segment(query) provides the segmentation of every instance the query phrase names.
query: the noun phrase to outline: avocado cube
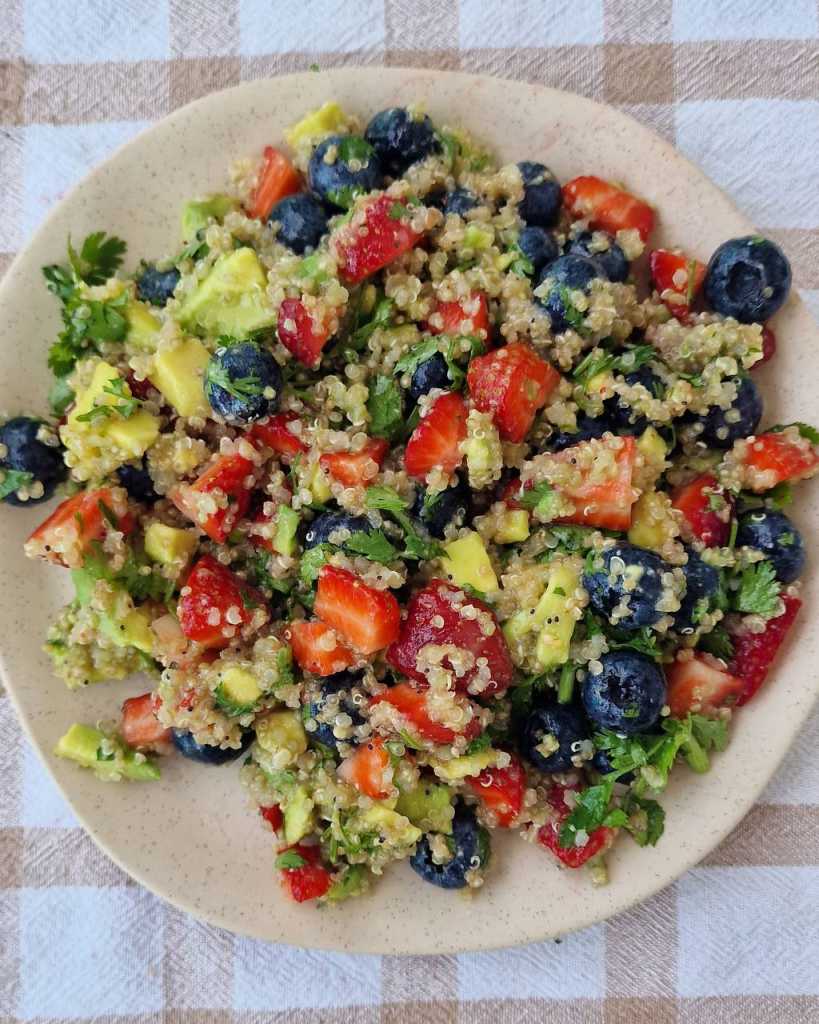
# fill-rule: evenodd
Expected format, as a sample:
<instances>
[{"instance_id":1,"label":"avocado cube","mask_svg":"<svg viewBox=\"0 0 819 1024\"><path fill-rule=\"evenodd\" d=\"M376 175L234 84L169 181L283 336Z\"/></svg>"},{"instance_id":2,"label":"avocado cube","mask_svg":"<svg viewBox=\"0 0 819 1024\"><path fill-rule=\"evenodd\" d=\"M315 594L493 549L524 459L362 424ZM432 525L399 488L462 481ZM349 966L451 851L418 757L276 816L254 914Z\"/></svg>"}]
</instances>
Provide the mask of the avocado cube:
<instances>
[{"instance_id":1,"label":"avocado cube","mask_svg":"<svg viewBox=\"0 0 819 1024\"><path fill-rule=\"evenodd\" d=\"M477 251L482 251L488 249L494 240L494 232L491 228L472 222L467 225L463 237L463 244L464 246Z\"/></svg>"},{"instance_id":2,"label":"avocado cube","mask_svg":"<svg viewBox=\"0 0 819 1024\"><path fill-rule=\"evenodd\" d=\"M58 741L54 751L57 756L72 760L84 766L91 766L97 763L97 752L105 737L101 731L89 726L79 723L74 723L69 729Z\"/></svg>"},{"instance_id":3,"label":"avocado cube","mask_svg":"<svg viewBox=\"0 0 819 1024\"><path fill-rule=\"evenodd\" d=\"M333 101L329 101L319 108L310 112L299 121L284 132L285 139L290 146L295 149L305 142L316 139L322 136L335 133L346 127L347 119L339 105Z\"/></svg>"},{"instance_id":4,"label":"avocado cube","mask_svg":"<svg viewBox=\"0 0 819 1024\"><path fill-rule=\"evenodd\" d=\"M661 553L666 544L677 536L678 528L672 509L670 497L663 492L648 490L643 493L633 507L631 524L628 533L628 539L632 544Z\"/></svg>"},{"instance_id":5,"label":"avocado cube","mask_svg":"<svg viewBox=\"0 0 819 1024\"><path fill-rule=\"evenodd\" d=\"M71 574L72 582L74 586L76 598L80 605L84 606L89 603L94 593L96 582L87 570L81 569L72 569Z\"/></svg>"},{"instance_id":6,"label":"avocado cube","mask_svg":"<svg viewBox=\"0 0 819 1024\"><path fill-rule=\"evenodd\" d=\"M431 758L430 763L436 776L447 782L458 781L478 774L486 768L495 766L500 752L489 747L482 750L446 761Z\"/></svg>"},{"instance_id":7,"label":"avocado cube","mask_svg":"<svg viewBox=\"0 0 819 1024\"><path fill-rule=\"evenodd\" d=\"M239 208L239 201L233 197L222 194L215 194L204 199L188 201L183 208L181 218L181 232L183 241L187 242L193 239L199 230L206 227L211 219L221 220L229 213Z\"/></svg>"},{"instance_id":8,"label":"avocado cube","mask_svg":"<svg viewBox=\"0 0 819 1024\"><path fill-rule=\"evenodd\" d=\"M198 544L198 539L196 533L190 530L171 527L159 522L153 522L146 528L144 543L145 552L151 560L160 564L173 565L185 564L193 554Z\"/></svg>"},{"instance_id":9,"label":"avocado cube","mask_svg":"<svg viewBox=\"0 0 819 1024\"><path fill-rule=\"evenodd\" d=\"M181 416L206 418L210 412L210 407L205 397L203 384L205 371L210 359L209 352L201 342L193 338L188 338L177 345L158 352L154 362L154 369L149 378L154 385Z\"/></svg>"},{"instance_id":10,"label":"avocado cube","mask_svg":"<svg viewBox=\"0 0 819 1024\"><path fill-rule=\"evenodd\" d=\"M192 293L183 300L178 315L179 322L183 328L192 332L213 336L225 335L237 339L244 338L255 331L275 325L277 317L267 298L267 276L254 250L248 247L242 247L219 257L207 275Z\"/></svg>"},{"instance_id":11,"label":"avocado cube","mask_svg":"<svg viewBox=\"0 0 819 1024\"><path fill-rule=\"evenodd\" d=\"M111 639L117 646L124 647L131 646L152 656L154 645L154 639L151 627L151 617L147 610L140 608L135 608L128 611L120 620L106 613L100 613L100 627L103 633Z\"/></svg>"},{"instance_id":12,"label":"avocado cube","mask_svg":"<svg viewBox=\"0 0 819 1024\"><path fill-rule=\"evenodd\" d=\"M221 673L220 682L214 693L217 706L229 715L238 716L252 711L262 694L262 689L255 674L247 669L237 666L231 666Z\"/></svg>"},{"instance_id":13,"label":"avocado cube","mask_svg":"<svg viewBox=\"0 0 819 1024\"><path fill-rule=\"evenodd\" d=\"M256 739L262 749L273 755L285 750L289 755L288 763L294 762L307 748L307 738L299 712L290 710L280 710L269 713L255 723Z\"/></svg>"},{"instance_id":14,"label":"avocado cube","mask_svg":"<svg viewBox=\"0 0 819 1024\"><path fill-rule=\"evenodd\" d=\"M412 824L408 818L385 805L381 803L376 803L361 813L358 820L365 828L374 830L380 833L391 846L411 846L418 842L423 834L421 830Z\"/></svg>"},{"instance_id":15,"label":"avocado cube","mask_svg":"<svg viewBox=\"0 0 819 1024\"><path fill-rule=\"evenodd\" d=\"M89 385L77 398L74 408L68 416L66 425L69 429L61 433L69 450L79 445L78 451L86 447L85 436L90 432L110 439L113 447L122 452L123 461L140 458L155 441L159 433L159 419L143 409L138 409L126 419L116 412L106 418L89 422L78 419L97 406L119 406L132 395L130 387L115 368L105 361L100 361L95 368ZM114 387L119 389L119 395L113 392Z\"/></svg>"},{"instance_id":16,"label":"avocado cube","mask_svg":"<svg viewBox=\"0 0 819 1024\"><path fill-rule=\"evenodd\" d=\"M649 426L637 440L637 450L643 456L644 464L642 476L642 486L648 486L653 485L666 468L666 458L668 451L666 443L654 427Z\"/></svg>"},{"instance_id":17,"label":"avocado cube","mask_svg":"<svg viewBox=\"0 0 819 1024\"><path fill-rule=\"evenodd\" d=\"M303 466L297 466L296 475L299 482L299 487L309 489L312 495L311 507L324 505L331 499L332 493L327 476L318 461L308 463Z\"/></svg>"},{"instance_id":18,"label":"avocado cube","mask_svg":"<svg viewBox=\"0 0 819 1024\"><path fill-rule=\"evenodd\" d=\"M498 581L482 539L478 533L471 531L463 536L444 545L445 555L441 559L444 570L452 581L459 586L469 586L483 593L498 590Z\"/></svg>"},{"instance_id":19,"label":"avocado cube","mask_svg":"<svg viewBox=\"0 0 819 1024\"><path fill-rule=\"evenodd\" d=\"M451 834L454 811L451 791L448 786L421 781L414 789L401 792L396 805L395 810L425 832L432 831Z\"/></svg>"},{"instance_id":20,"label":"avocado cube","mask_svg":"<svg viewBox=\"0 0 819 1024\"><path fill-rule=\"evenodd\" d=\"M577 619L569 612L568 599L578 587L580 582L579 572L572 562L559 562L550 568L546 590L540 599L532 617L535 621L539 629L535 655L537 662L544 670L563 664L568 660L570 644Z\"/></svg>"},{"instance_id":21,"label":"avocado cube","mask_svg":"<svg viewBox=\"0 0 819 1024\"><path fill-rule=\"evenodd\" d=\"M291 558L295 554L296 546L296 535L300 520L299 513L289 506L283 505L278 508L276 516L276 528L272 546L278 553Z\"/></svg>"},{"instance_id":22,"label":"avocado cube","mask_svg":"<svg viewBox=\"0 0 819 1024\"><path fill-rule=\"evenodd\" d=\"M123 758L118 767L126 778L135 781L156 781L160 779L161 773L159 766L151 759L141 755L138 761L137 752L129 749L124 753ZM97 774L101 774L98 769Z\"/></svg>"},{"instance_id":23,"label":"avocado cube","mask_svg":"<svg viewBox=\"0 0 819 1024\"><path fill-rule=\"evenodd\" d=\"M284 831L284 837L287 844L294 844L298 842L312 831L314 826L314 803L305 785L300 784L293 787L288 793L283 803Z\"/></svg>"},{"instance_id":24,"label":"avocado cube","mask_svg":"<svg viewBox=\"0 0 819 1024\"><path fill-rule=\"evenodd\" d=\"M161 322L153 315L146 304L137 300L132 300L126 305L125 316L128 323L127 341L136 348L143 351L152 352L156 349Z\"/></svg>"},{"instance_id":25,"label":"avocado cube","mask_svg":"<svg viewBox=\"0 0 819 1024\"><path fill-rule=\"evenodd\" d=\"M494 536L495 543L506 544L522 542L528 538L530 534L529 525L530 521L529 514L525 509L506 511L500 518Z\"/></svg>"}]
</instances>

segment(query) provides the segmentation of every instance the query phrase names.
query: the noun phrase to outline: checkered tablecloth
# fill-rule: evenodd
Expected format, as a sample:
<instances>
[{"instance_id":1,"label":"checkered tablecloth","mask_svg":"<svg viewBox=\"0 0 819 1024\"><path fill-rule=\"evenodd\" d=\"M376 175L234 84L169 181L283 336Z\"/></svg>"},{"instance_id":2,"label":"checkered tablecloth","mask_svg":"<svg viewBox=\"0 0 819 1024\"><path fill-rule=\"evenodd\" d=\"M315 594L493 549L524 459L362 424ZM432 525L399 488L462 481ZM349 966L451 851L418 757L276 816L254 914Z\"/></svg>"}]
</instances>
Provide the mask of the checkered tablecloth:
<instances>
[{"instance_id":1,"label":"checkered tablecloth","mask_svg":"<svg viewBox=\"0 0 819 1024\"><path fill-rule=\"evenodd\" d=\"M524 1024L549 1021L558 1024L805 1024L819 1020L819 713L811 721L753 812L708 860L651 901L625 915L556 942L475 955L404 958L317 953L241 938L197 922L142 890L107 859L84 834L19 732L8 699L0 695L0 1024L70 1020L122 1024L319 1024ZM194 98L242 80L304 69L311 64L415 65L478 71L565 88L622 107L673 141L729 192L755 223L787 249L803 295L819 314L819 15L817 0L371 0L81 0L0 0L0 272L70 183L136 131Z\"/></svg>"}]
</instances>

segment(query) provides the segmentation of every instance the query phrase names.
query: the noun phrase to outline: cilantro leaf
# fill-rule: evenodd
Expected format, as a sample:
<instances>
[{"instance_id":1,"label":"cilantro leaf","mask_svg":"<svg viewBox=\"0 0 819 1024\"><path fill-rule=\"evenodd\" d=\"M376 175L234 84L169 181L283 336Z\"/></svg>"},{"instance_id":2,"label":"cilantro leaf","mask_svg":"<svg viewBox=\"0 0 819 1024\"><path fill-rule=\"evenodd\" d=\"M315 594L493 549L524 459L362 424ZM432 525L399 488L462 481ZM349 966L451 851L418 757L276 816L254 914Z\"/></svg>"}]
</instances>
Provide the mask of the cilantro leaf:
<instances>
[{"instance_id":1,"label":"cilantro leaf","mask_svg":"<svg viewBox=\"0 0 819 1024\"><path fill-rule=\"evenodd\" d=\"M376 510L389 513L403 530L405 547L402 557L418 560L429 560L440 556L442 549L440 545L433 541L429 541L420 536L407 512L407 504L393 488L385 485L375 485L368 488L365 495L365 505L370 510Z\"/></svg>"},{"instance_id":2,"label":"cilantro leaf","mask_svg":"<svg viewBox=\"0 0 819 1024\"><path fill-rule=\"evenodd\" d=\"M290 870L302 867L306 864L306 860L295 850L290 849L285 851L277 856L275 863L275 867L280 870Z\"/></svg>"},{"instance_id":3,"label":"cilantro leaf","mask_svg":"<svg viewBox=\"0 0 819 1024\"><path fill-rule=\"evenodd\" d=\"M623 803L623 810L627 818L625 826L639 846L654 846L662 835L665 827L665 812L663 808L657 801L640 797L633 793L629 793Z\"/></svg>"},{"instance_id":4,"label":"cilantro leaf","mask_svg":"<svg viewBox=\"0 0 819 1024\"><path fill-rule=\"evenodd\" d=\"M100 544L95 542L84 557L82 568L94 580L103 580L111 584L123 588L135 602L150 600L165 604L171 597L174 590L174 583L155 571L142 553L128 546L124 563L119 570L112 570ZM106 518L116 519L108 507L101 502L101 509Z\"/></svg>"},{"instance_id":5,"label":"cilantro leaf","mask_svg":"<svg viewBox=\"0 0 819 1024\"><path fill-rule=\"evenodd\" d=\"M370 387L370 391L367 403L367 409L370 416L370 434L393 441L403 427L403 402L401 388L394 379L379 374Z\"/></svg>"},{"instance_id":6,"label":"cilantro leaf","mask_svg":"<svg viewBox=\"0 0 819 1024\"><path fill-rule=\"evenodd\" d=\"M515 258L509 267L510 271L518 276L525 277L531 277L534 273L534 266L531 261L524 253L517 242L510 247L510 253L515 254Z\"/></svg>"},{"instance_id":7,"label":"cilantro leaf","mask_svg":"<svg viewBox=\"0 0 819 1024\"><path fill-rule=\"evenodd\" d=\"M622 350L619 354L597 347L590 351L572 372L572 378L577 384L585 386L595 377L602 373L610 371L614 373L626 374L638 369L650 361L657 358L657 351L650 345L639 345Z\"/></svg>"},{"instance_id":8,"label":"cilantro leaf","mask_svg":"<svg viewBox=\"0 0 819 1024\"><path fill-rule=\"evenodd\" d=\"M734 610L748 614L757 614L769 619L778 609L780 588L774 567L769 561L764 560L747 566L741 573L738 590L734 594Z\"/></svg>"},{"instance_id":9,"label":"cilantro leaf","mask_svg":"<svg viewBox=\"0 0 819 1024\"><path fill-rule=\"evenodd\" d=\"M613 781L605 781L596 785L588 787L577 794L575 806L563 822L559 834L559 846L565 849L574 847L577 833L583 831L589 834L602 825L608 814L613 792Z\"/></svg>"},{"instance_id":10,"label":"cilantro leaf","mask_svg":"<svg viewBox=\"0 0 819 1024\"><path fill-rule=\"evenodd\" d=\"M635 631L618 631L613 629L609 630L608 643L610 648L616 650L627 649L632 650L658 660L662 657L662 650L658 644L658 635L648 627L643 627Z\"/></svg>"},{"instance_id":11,"label":"cilantro leaf","mask_svg":"<svg viewBox=\"0 0 819 1024\"><path fill-rule=\"evenodd\" d=\"M299 575L302 582L309 587L317 580L321 569L326 563L333 552L333 547L328 544L319 544L304 552L300 560Z\"/></svg>"},{"instance_id":12,"label":"cilantro leaf","mask_svg":"<svg viewBox=\"0 0 819 1024\"><path fill-rule=\"evenodd\" d=\"M0 500L4 499L10 495L15 493L22 488L27 487L32 483L35 478L32 473L15 469L2 469L0 473Z\"/></svg>"},{"instance_id":13,"label":"cilantro leaf","mask_svg":"<svg viewBox=\"0 0 819 1024\"><path fill-rule=\"evenodd\" d=\"M107 236L103 230L88 235L84 240L78 253L73 247L69 236L67 245L69 261L76 278L90 285L104 284L122 264L127 245L124 241L115 236Z\"/></svg>"},{"instance_id":14,"label":"cilantro leaf","mask_svg":"<svg viewBox=\"0 0 819 1024\"><path fill-rule=\"evenodd\" d=\"M336 146L338 158L348 164L351 160L367 162L374 152L373 148L362 136L348 135L340 139Z\"/></svg>"},{"instance_id":15,"label":"cilantro leaf","mask_svg":"<svg viewBox=\"0 0 819 1024\"><path fill-rule=\"evenodd\" d=\"M384 563L392 562L398 556L398 551L387 538L382 530L375 530L371 532L359 531L352 534L344 543L344 547L347 551L362 555L373 561Z\"/></svg>"},{"instance_id":16,"label":"cilantro leaf","mask_svg":"<svg viewBox=\"0 0 819 1024\"><path fill-rule=\"evenodd\" d=\"M712 631L701 636L698 643L699 648L726 662L730 662L734 654L734 647L732 639L724 627L717 625Z\"/></svg>"},{"instance_id":17,"label":"cilantro leaf","mask_svg":"<svg viewBox=\"0 0 819 1024\"><path fill-rule=\"evenodd\" d=\"M574 305L571 298L571 291L565 284L558 287L558 291L563 307L563 317L568 325L578 333L582 335L585 329L585 318L584 313L577 309Z\"/></svg>"},{"instance_id":18,"label":"cilantro leaf","mask_svg":"<svg viewBox=\"0 0 819 1024\"><path fill-rule=\"evenodd\" d=\"M357 351L363 349L370 337L376 329L386 327L391 324L394 307L393 301L388 298L382 298L376 302L371 311L370 319L365 319L360 307L364 292L363 288L360 293L351 331L347 341L348 346Z\"/></svg>"},{"instance_id":19,"label":"cilantro leaf","mask_svg":"<svg viewBox=\"0 0 819 1024\"><path fill-rule=\"evenodd\" d=\"M593 527L573 526L549 526L549 532L556 540L558 549L567 553L577 553L585 550L591 546L591 539L595 531ZM542 556L545 560L551 559L555 549L551 549Z\"/></svg>"},{"instance_id":20,"label":"cilantro leaf","mask_svg":"<svg viewBox=\"0 0 819 1024\"><path fill-rule=\"evenodd\" d=\"M517 499L519 503L523 508L531 510L537 519L542 522L549 522L557 516L558 495L552 485L544 481L523 492Z\"/></svg>"},{"instance_id":21,"label":"cilantro leaf","mask_svg":"<svg viewBox=\"0 0 819 1024\"><path fill-rule=\"evenodd\" d=\"M772 427L768 428L768 432L780 432L790 427L797 427L800 436L810 441L811 444L819 444L819 430L810 425L803 422L796 421L788 424L779 424Z\"/></svg>"},{"instance_id":22,"label":"cilantro leaf","mask_svg":"<svg viewBox=\"0 0 819 1024\"><path fill-rule=\"evenodd\" d=\"M439 352L439 342L437 337L431 337L417 343L397 361L394 368L395 374L414 373L418 366Z\"/></svg>"},{"instance_id":23,"label":"cilantro leaf","mask_svg":"<svg viewBox=\"0 0 819 1024\"><path fill-rule=\"evenodd\" d=\"M483 732L472 740L466 747L465 754L470 755L483 751L491 747L492 741L490 736L487 732Z\"/></svg>"},{"instance_id":24,"label":"cilantro leaf","mask_svg":"<svg viewBox=\"0 0 819 1024\"><path fill-rule=\"evenodd\" d=\"M241 401L246 398L259 397L263 393L265 386L257 374L251 374L244 377L231 378L226 369L215 359L211 359L207 367L206 376L207 383L221 389L234 398Z\"/></svg>"}]
</instances>

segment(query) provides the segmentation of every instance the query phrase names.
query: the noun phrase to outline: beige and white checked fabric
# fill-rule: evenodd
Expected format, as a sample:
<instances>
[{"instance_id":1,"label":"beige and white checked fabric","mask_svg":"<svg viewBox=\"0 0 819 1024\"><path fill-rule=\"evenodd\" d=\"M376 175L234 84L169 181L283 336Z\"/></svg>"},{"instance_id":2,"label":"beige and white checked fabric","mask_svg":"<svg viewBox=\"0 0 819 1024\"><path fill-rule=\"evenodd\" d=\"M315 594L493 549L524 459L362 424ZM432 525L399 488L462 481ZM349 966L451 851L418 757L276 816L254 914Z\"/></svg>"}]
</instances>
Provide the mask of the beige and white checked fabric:
<instances>
[{"instance_id":1,"label":"beige and white checked fabric","mask_svg":"<svg viewBox=\"0 0 819 1024\"><path fill-rule=\"evenodd\" d=\"M197 922L141 890L88 840L19 733L7 698L0 696L0 1024L70 1021L103 1024L650 1024L819 1024L819 712L815 715L757 807L721 847L675 885L636 910L558 942L459 957L403 958L316 953L239 938ZM759 227L786 247L803 295L819 314L819 7L816 0L348 0L0 0L0 272L47 210L82 173L142 127L209 91L255 77L339 64L414 65L485 72L569 89L623 108L670 139L726 189Z\"/></svg>"}]
</instances>

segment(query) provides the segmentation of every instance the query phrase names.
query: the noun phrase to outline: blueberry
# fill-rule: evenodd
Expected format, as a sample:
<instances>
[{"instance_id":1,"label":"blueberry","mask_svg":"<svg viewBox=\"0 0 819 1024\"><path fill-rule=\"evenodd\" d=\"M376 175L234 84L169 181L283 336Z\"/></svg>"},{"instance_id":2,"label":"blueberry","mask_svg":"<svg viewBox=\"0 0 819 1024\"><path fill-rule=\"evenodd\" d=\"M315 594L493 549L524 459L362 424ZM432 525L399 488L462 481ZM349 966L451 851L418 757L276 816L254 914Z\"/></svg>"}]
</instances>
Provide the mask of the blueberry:
<instances>
[{"instance_id":1,"label":"blueberry","mask_svg":"<svg viewBox=\"0 0 819 1024\"><path fill-rule=\"evenodd\" d=\"M353 515L343 512L324 512L315 518L309 525L304 535L304 546L306 550L321 544L334 544L342 548L344 543L329 539L339 531L347 531L351 534L359 532L372 532L374 528L369 519L364 516Z\"/></svg>"},{"instance_id":2,"label":"blueberry","mask_svg":"<svg viewBox=\"0 0 819 1024\"><path fill-rule=\"evenodd\" d=\"M560 185L550 170L540 163L527 161L518 163L524 187L524 197L518 208L521 217L526 224L548 228L555 225L562 205L562 194Z\"/></svg>"},{"instance_id":3,"label":"blueberry","mask_svg":"<svg viewBox=\"0 0 819 1024\"><path fill-rule=\"evenodd\" d=\"M205 377L205 394L213 410L229 422L239 424L254 421L275 412L279 405L283 382L280 368L269 351L253 341L245 341L218 348L210 358Z\"/></svg>"},{"instance_id":4,"label":"blueberry","mask_svg":"<svg viewBox=\"0 0 819 1024\"><path fill-rule=\"evenodd\" d=\"M679 609L675 616L675 628L679 633L692 633L702 619L703 615L714 608L721 592L721 581L719 571L708 564L692 549L687 548L688 560L682 567L686 582L686 590Z\"/></svg>"},{"instance_id":5,"label":"blueberry","mask_svg":"<svg viewBox=\"0 0 819 1024\"><path fill-rule=\"evenodd\" d=\"M145 457L138 463L127 463L118 467L116 471L119 482L133 499L144 504L152 504L159 500L159 496L155 490L154 485L146 464Z\"/></svg>"},{"instance_id":6,"label":"blueberry","mask_svg":"<svg viewBox=\"0 0 819 1024\"><path fill-rule=\"evenodd\" d=\"M525 257L532 265L532 275L536 277L542 272L544 268L555 261L559 254L559 248L553 235L541 227L535 226L526 226L520 232L517 242L518 247Z\"/></svg>"},{"instance_id":7,"label":"blueberry","mask_svg":"<svg viewBox=\"0 0 819 1024\"><path fill-rule=\"evenodd\" d=\"M614 770L609 755L608 751L600 749L595 751L591 764L602 776L610 773ZM617 781L627 785L634 779L634 772L627 772L619 777Z\"/></svg>"},{"instance_id":8,"label":"blueberry","mask_svg":"<svg viewBox=\"0 0 819 1024\"><path fill-rule=\"evenodd\" d=\"M447 361L441 353L436 353L418 365L413 373L408 393L411 400L416 403L425 395L434 388L451 389L451 382L449 377Z\"/></svg>"},{"instance_id":9,"label":"blueberry","mask_svg":"<svg viewBox=\"0 0 819 1024\"><path fill-rule=\"evenodd\" d=\"M321 714L329 700L331 711L325 716L329 718L339 713L345 713L349 715L354 725L360 725L363 720L357 706L353 700L351 690L360 680L361 672L343 671L321 679L321 696L308 705L310 718L316 722L316 729L308 732L309 737L331 749L337 749L339 741L334 734L332 721L324 721Z\"/></svg>"},{"instance_id":10,"label":"blueberry","mask_svg":"<svg viewBox=\"0 0 819 1024\"><path fill-rule=\"evenodd\" d=\"M630 405L620 396L615 396L605 402L605 409L617 433L638 436L643 433L648 425L648 421L646 417L635 412L634 408ZM645 365L625 375L624 381L631 386L639 384L645 387L652 396L657 397L662 396L664 389L662 381L649 366Z\"/></svg>"},{"instance_id":11,"label":"blueberry","mask_svg":"<svg viewBox=\"0 0 819 1024\"><path fill-rule=\"evenodd\" d=\"M595 261L587 257L575 255L562 255L542 271L538 285L545 280L551 281L548 293L538 300L550 316L552 332L556 334L566 330L570 326L577 326L577 318L583 315L571 307L567 290L579 290L588 294L592 280L602 278L602 271Z\"/></svg>"},{"instance_id":12,"label":"blueberry","mask_svg":"<svg viewBox=\"0 0 819 1024\"><path fill-rule=\"evenodd\" d=\"M476 207L478 203L477 197L469 190L465 188L457 188L452 191L447 193L444 200L442 208L444 214L456 214L462 217L470 210Z\"/></svg>"},{"instance_id":13,"label":"blueberry","mask_svg":"<svg viewBox=\"0 0 819 1024\"><path fill-rule=\"evenodd\" d=\"M776 243L759 236L746 236L728 241L717 248L708 264L704 285L705 296L712 309L725 316L730 316L743 323L761 323L773 316L786 300L791 286L791 269L788 259Z\"/></svg>"},{"instance_id":14,"label":"blueberry","mask_svg":"<svg viewBox=\"0 0 819 1024\"><path fill-rule=\"evenodd\" d=\"M334 135L326 138L317 146L309 161L308 176L311 191L322 200L340 208L348 208L356 195L378 189L383 183L383 175L374 148L360 136L346 135ZM332 162L324 161L329 149Z\"/></svg>"},{"instance_id":15,"label":"blueberry","mask_svg":"<svg viewBox=\"0 0 819 1024\"><path fill-rule=\"evenodd\" d=\"M454 856L444 864L436 864L433 859L428 836L424 835L417 845L416 850L410 859L410 866L424 880L443 889L463 889L467 884L466 876L469 871L488 863L490 849L488 832L477 823L473 810L462 805L456 809L452 825L452 835L444 838Z\"/></svg>"},{"instance_id":16,"label":"blueberry","mask_svg":"<svg viewBox=\"0 0 819 1024\"><path fill-rule=\"evenodd\" d=\"M551 702L533 710L524 723L521 739L521 753L540 771L550 773L567 771L574 767L572 759L578 755L578 743L589 738L589 729L580 711L574 706ZM545 740L548 749L556 743L556 748L547 754L537 749Z\"/></svg>"},{"instance_id":17,"label":"blueberry","mask_svg":"<svg viewBox=\"0 0 819 1024\"><path fill-rule=\"evenodd\" d=\"M299 255L310 249L315 249L328 228L328 218L324 207L320 201L307 192L285 197L274 206L268 218L268 223L278 223L277 240Z\"/></svg>"},{"instance_id":18,"label":"blueberry","mask_svg":"<svg viewBox=\"0 0 819 1024\"><path fill-rule=\"evenodd\" d=\"M203 764L212 765L219 765L227 763L236 759L244 753L254 740L254 734L251 730L243 733L240 748L223 748L207 744L199 744L190 732L180 729L172 729L172 738L174 746L184 757Z\"/></svg>"},{"instance_id":19,"label":"blueberry","mask_svg":"<svg viewBox=\"0 0 819 1024\"><path fill-rule=\"evenodd\" d=\"M583 584L589 595L590 604L595 611L610 620L612 611L625 600L628 606L628 613L623 617L619 617L612 623L622 629L631 630L652 625L658 621L664 613L656 607L662 596L663 588L662 575L670 570L670 566L654 553L626 543L620 543L602 552L595 561L600 568L584 573Z\"/></svg>"},{"instance_id":20,"label":"blueberry","mask_svg":"<svg viewBox=\"0 0 819 1024\"><path fill-rule=\"evenodd\" d=\"M0 444L6 449L0 460L0 470L3 474L13 471L30 474L32 479L26 478L3 499L7 504L20 507L37 504L50 498L57 484L66 477L67 473L60 446L53 447L44 443L37 436L43 424L43 420L22 416L7 421L0 429ZM29 486L38 480L44 489L41 497L22 500L17 497L17 490L24 486Z\"/></svg>"},{"instance_id":21,"label":"blueberry","mask_svg":"<svg viewBox=\"0 0 819 1024\"><path fill-rule=\"evenodd\" d=\"M543 451L558 452L581 442L602 437L605 432L613 432L613 425L607 417L591 417L581 411L576 418L577 429L573 431L557 431L548 438L543 446Z\"/></svg>"},{"instance_id":22,"label":"blueberry","mask_svg":"<svg viewBox=\"0 0 819 1024\"><path fill-rule=\"evenodd\" d=\"M601 657L602 670L596 673L589 671L582 688L582 700L587 715L593 724L599 728L614 730L621 734L630 735L646 731L656 723L666 699L666 685L663 673L652 659L630 650L611 651Z\"/></svg>"},{"instance_id":23,"label":"blueberry","mask_svg":"<svg viewBox=\"0 0 819 1024\"><path fill-rule=\"evenodd\" d=\"M627 280L629 272L629 264L622 249L611 236L604 232L583 231L571 240L565 249L568 254L581 255L592 259L600 266L605 277L611 282L623 282ZM592 241L600 241L603 235L608 242L608 248L600 250L596 246L592 249Z\"/></svg>"},{"instance_id":24,"label":"blueberry","mask_svg":"<svg viewBox=\"0 0 819 1024\"><path fill-rule=\"evenodd\" d=\"M784 513L772 511L760 510L749 513L740 519L736 541L737 545L751 547L761 552L774 567L778 581L786 584L793 582L801 575L805 564L805 553L803 541L799 530Z\"/></svg>"},{"instance_id":25,"label":"blueberry","mask_svg":"<svg viewBox=\"0 0 819 1024\"><path fill-rule=\"evenodd\" d=\"M180 279L180 272L174 267L162 272L152 265L146 265L136 281L137 298L158 307L164 307L173 294Z\"/></svg>"},{"instance_id":26,"label":"blueberry","mask_svg":"<svg viewBox=\"0 0 819 1024\"><path fill-rule=\"evenodd\" d=\"M370 120L365 132L365 138L374 149L385 171L394 177L400 177L408 167L440 149L431 120L427 115L413 116L406 108L396 107L379 112Z\"/></svg>"},{"instance_id":27,"label":"blueberry","mask_svg":"<svg viewBox=\"0 0 819 1024\"><path fill-rule=\"evenodd\" d=\"M424 489L418 489L411 511L412 516L421 522L432 536L443 539L445 528L450 524L463 525L469 515L471 502L471 492L466 482L459 478L455 484L432 496L428 500Z\"/></svg>"},{"instance_id":28,"label":"blueberry","mask_svg":"<svg viewBox=\"0 0 819 1024\"><path fill-rule=\"evenodd\" d=\"M696 435L698 440L711 447L725 449L730 448L736 440L750 435L754 433L761 419L763 411L763 401L757 386L749 376L734 380L737 386L737 395L727 410L717 406L711 407L704 415L695 417L693 422L701 424L701 432Z\"/></svg>"}]
</instances>

